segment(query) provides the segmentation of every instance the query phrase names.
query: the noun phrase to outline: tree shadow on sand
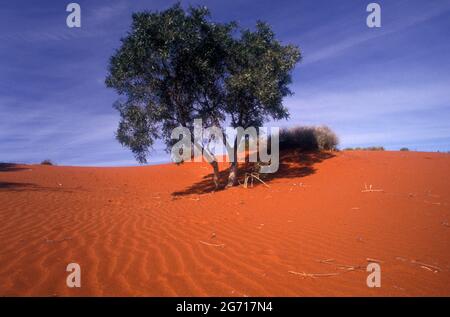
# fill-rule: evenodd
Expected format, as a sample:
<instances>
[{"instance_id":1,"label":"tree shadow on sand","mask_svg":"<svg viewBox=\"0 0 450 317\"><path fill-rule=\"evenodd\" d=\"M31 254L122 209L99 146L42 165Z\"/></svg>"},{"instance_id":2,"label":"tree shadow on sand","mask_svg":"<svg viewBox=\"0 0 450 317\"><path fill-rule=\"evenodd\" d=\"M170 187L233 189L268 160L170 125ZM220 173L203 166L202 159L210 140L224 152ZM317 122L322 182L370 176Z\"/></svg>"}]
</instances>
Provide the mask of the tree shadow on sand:
<instances>
[{"instance_id":1,"label":"tree shadow on sand","mask_svg":"<svg viewBox=\"0 0 450 317\"><path fill-rule=\"evenodd\" d=\"M0 192L5 191L21 191L34 188L37 186L34 184L28 183L8 182L0 182Z\"/></svg>"},{"instance_id":2,"label":"tree shadow on sand","mask_svg":"<svg viewBox=\"0 0 450 317\"><path fill-rule=\"evenodd\" d=\"M27 170L29 168L21 167L20 165L11 163L0 163L0 172L14 172L23 170Z\"/></svg>"},{"instance_id":3,"label":"tree shadow on sand","mask_svg":"<svg viewBox=\"0 0 450 317\"><path fill-rule=\"evenodd\" d=\"M28 191L28 192L32 191L37 192L35 191L46 192L53 191L70 193L74 191L70 189L66 189L58 187L50 187L40 186L32 183L10 182L4 182L0 181L0 193L5 192L17 192Z\"/></svg>"},{"instance_id":4,"label":"tree shadow on sand","mask_svg":"<svg viewBox=\"0 0 450 317\"><path fill-rule=\"evenodd\" d=\"M23 182L6 182L0 180L0 193L5 192L11 192L34 191L50 191L69 192L73 192L69 189L57 187L50 187L40 186L36 184ZM0 173L5 172L14 172L26 170L30 170L30 168L19 166L21 165L10 163L0 163Z\"/></svg>"},{"instance_id":5,"label":"tree shadow on sand","mask_svg":"<svg viewBox=\"0 0 450 317\"><path fill-rule=\"evenodd\" d=\"M280 163L278 171L276 173L268 174L260 174L260 176L264 182L268 184L277 179L286 179L302 177L313 174L317 171L314 165L328 159L335 157L335 154L328 152L314 152L288 151L290 152L280 153ZM229 168L228 168L220 172L220 185L219 189L216 189L212 181L212 173L205 176L198 182L181 191L173 192L172 196L182 196L196 194L204 194L224 190L226 187ZM255 167L255 163L251 163L247 162L239 164L239 178L241 184L246 173L254 171ZM262 185L259 181L255 180L254 187Z\"/></svg>"},{"instance_id":6,"label":"tree shadow on sand","mask_svg":"<svg viewBox=\"0 0 450 317\"><path fill-rule=\"evenodd\" d=\"M0 192L7 191L18 191L27 189L35 186L34 184L28 183L6 182L0 181ZM16 164L10 163L0 163L0 172L14 172L19 171L27 169Z\"/></svg>"}]
</instances>

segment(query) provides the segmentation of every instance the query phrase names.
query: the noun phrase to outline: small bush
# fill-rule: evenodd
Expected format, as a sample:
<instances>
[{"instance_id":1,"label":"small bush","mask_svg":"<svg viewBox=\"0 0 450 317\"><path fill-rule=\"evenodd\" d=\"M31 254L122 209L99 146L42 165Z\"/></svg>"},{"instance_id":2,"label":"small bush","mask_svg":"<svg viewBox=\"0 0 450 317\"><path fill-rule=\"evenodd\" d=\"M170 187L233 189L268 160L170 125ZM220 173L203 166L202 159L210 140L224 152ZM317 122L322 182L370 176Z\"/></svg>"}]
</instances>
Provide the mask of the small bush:
<instances>
[{"instance_id":1,"label":"small bush","mask_svg":"<svg viewBox=\"0 0 450 317\"><path fill-rule=\"evenodd\" d=\"M337 135L328 127L326 126L319 126L314 129L314 133L316 137L318 145L318 149L321 150L327 150L331 151L336 150L337 146L339 142Z\"/></svg>"},{"instance_id":2,"label":"small bush","mask_svg":"<svg viewBox=\"0 0 450 317\"><path fill-rule=\"evenodd\" d=\"M302 127L298 126L296 127L281 130L279 139L280 143L280 149L298 149L307 151L316 150L336 150L339 141L337 136L331 129L326 126L314 127Z\"/></svg>"},{"instance_id":3,"label":"small bush","mask_svg":"<svg viewBox=\"0 0 450 317\"><path fill-rule=\"evenodd\" d=\"M385 150L384 147L380 146L374 146L370 147L354 147L356 148L349 147L344 149L344 151L383 151Z\"/></svg>"},{"instance_id":4,"label":"small bush","mask_svg":"<svg viewBox=\"0 0 450 317\"><path fill-rule=\"evenodd\" d=\"M363 150L372 151L383 151L385 150L383 146L373 146L371 147L363 148Z\"/></svg>"},{"instance_id":5,"label":"small bush","mask_svg":"<svg viewBox=\"0 0 450 317\"><path fill-rule=\"evenodd\" d=\"M403 147L399 149L401 150L399 151L409 151L409 149L405 147Z\"/></svg>"},{"instance_id":6,"label":"small bush","mask_svg":"<svg viewBox=\"0 0 450 317\"><path fill-rule=\"evenodd\" d=\"M56 165L49 159L45 159L47 160L43 160L41 163L41 165L50 165L48 166Z\"/></svg>"}]
</instances>

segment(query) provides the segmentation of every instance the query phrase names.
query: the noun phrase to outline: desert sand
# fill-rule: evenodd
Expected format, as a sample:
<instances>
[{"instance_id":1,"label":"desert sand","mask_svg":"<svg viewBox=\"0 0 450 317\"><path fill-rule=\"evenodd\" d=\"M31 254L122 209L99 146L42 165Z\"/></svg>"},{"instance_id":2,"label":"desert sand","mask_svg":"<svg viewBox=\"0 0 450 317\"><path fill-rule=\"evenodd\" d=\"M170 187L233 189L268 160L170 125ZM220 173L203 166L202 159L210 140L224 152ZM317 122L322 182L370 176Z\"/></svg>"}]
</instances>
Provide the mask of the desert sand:
<instances>
[{"instance_id":1,"label":"desert sand","mask_svg":"<svg viewBox=\"0 0 450 317\"><path fill-rule=\"evenodd\" d=\"M140 167L100 168L1 164L0 169L0 296L383 296L450 296L450 155L442 153L345 151L334 153L287 154L283 156L280 172L267 180L269 187L259 184L253 188L237 187L216 192L211 191L209 175L212 169L205 163L170 164ZM81 288L67 288L66 283L66 265L72 261L81 265ZM381 288L367 288L366 265L375 260L381 265Z\"/></svg>"}]
</instances>

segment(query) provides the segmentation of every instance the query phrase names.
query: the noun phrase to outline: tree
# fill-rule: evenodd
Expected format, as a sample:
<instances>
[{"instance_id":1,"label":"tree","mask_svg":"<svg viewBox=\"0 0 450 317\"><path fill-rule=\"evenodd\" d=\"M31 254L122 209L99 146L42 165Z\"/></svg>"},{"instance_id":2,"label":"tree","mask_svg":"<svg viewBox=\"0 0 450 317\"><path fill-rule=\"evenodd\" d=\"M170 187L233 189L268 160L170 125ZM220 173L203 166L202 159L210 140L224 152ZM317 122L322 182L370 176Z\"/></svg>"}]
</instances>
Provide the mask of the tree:
<instances>
[{"instance_id":1,"label":"tree","mask_svg":"<svg viewBox=\"0 0 450 317\"><path fill-rule=\"evenodd\" d=\"M209 12L205 7L190 8L186 13L178 4L162 12L145 12L133 14L131 31L122 40L122 45L111 58L106 83L107 87L114 88L124 99L114 104L121 117L116 136L121 144L130 148L139 162L145 163L155 140L159 138L164 140L168 150L176 141L171 138L172 129L181 126L188 128L193 136L194 119L201 119L204 127L215 125L223 130L224 119L229 119L233 127L260 127L266 120L288 118L288 112L282 103L283 98L291 93L288 87L291 81L291 71L300 58L299 48L291 45L283 46L275 39L275 35L267 24L258 21L255 31L243 30L238 36L234 36L235 23L213 23L209 18ZM234 148L228 144L226 136L223 141L233 158L230 169L229 186L237 183L237 154L240 138L234 138ZM217 189L219 185L219 172L217 160L208 147L192 138L192 143L204 153L213 168L213 180Z\"/></svg>"},{"instance_id":2,"label":"tree","mask_svg":"<svg viewBox=\"0 0 450 317\"><path fill-rule=\"evenodd\" d=\"M288 86L291 82L291 72L301 57L299 48L292 45L283 46L276 40L273 32L268 24L258 21L255 31L247 30L242 31L241 36L232 43L228 57L228 75L226 81L226 94L225 111L231 118L232 127L241 127L245 129L249 127L260 127L265 122L271 119L279 120L289 118L288 110L282 103L284 97L292 94ZM241 141L238 135L234 140L234 148L227 147L229 155L233 155L233 160L230 167L228 186L234 186L237 181L237 157L238 145Z\"/></svg>"},{"instance_id":3,"label":"tree","mask_svg":"<svg viewBox=\"0 0 450 317\"><path fill-rule=\"evenodd\" d=\"M139 162L145 163L155 140L159 138L163 139L168 149L175 143L171 138L171 131L178 126L188 127L192 132L194 119L201 118L205 126L220 125L226 117L224 113L226 60L231 40L231 33L235 26L232 22L228 24L212 23L209 19L209 12L205 7L191 8L185 13L179 3L167 10L160 12L146 12L133 14L131 31L121 40L122 45L110 59L109 72L105 85L116 90L126 100L115 103L121 117L116 137L121 144L130 148ZM213 181L218 188L219 174L217 160L201 143L195 143L210 159L214 172Z\"/></svg>"}]
</instances>

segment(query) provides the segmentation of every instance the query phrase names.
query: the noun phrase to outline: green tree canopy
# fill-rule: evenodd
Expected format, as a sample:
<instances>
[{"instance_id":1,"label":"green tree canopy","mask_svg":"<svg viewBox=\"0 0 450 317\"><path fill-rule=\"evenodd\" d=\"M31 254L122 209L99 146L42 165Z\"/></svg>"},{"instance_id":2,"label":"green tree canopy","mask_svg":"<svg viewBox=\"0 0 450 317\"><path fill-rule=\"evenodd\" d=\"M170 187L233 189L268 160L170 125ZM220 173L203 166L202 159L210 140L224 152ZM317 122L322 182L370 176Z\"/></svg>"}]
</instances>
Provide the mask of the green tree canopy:
<instances>
[{"instance_id":1,"label":"green tree canopy","mask_svg":"<svg viewBox=\"0 0 450 317\"><path fill-rule=\"evenodd\" d=\"M210 20L209 11L203 7L191 7L186 11L178 4L162 12L143 12L133 14L131 30L122 40L122 45L110 59L109 72L105 82L107 86L115 89L122 98L115 105L121 116L117 133L117 139L121 144L130 148L139 162L145 163L155 140L159 138L164 140L168 148L175 142L171 138L171 132L175 127L183 126L193 130L195 119L202 119L204 126L216 125L223 128L223 123L228 117L233 127L261 126L267 120L288 118L288 112L282 103L283 98L291 93L288 86L291 82L291 72L300 58L300 52L297 47L290 45L284 46L277 40L269 25L258 21L255 31L245 30L236 35L236 23L215 23ZM218 169L217 162L213 160L214 180L218 187ZM232 165L233 176L231 184L236 183L236 163ZM237 146L234 146L234 156L237 152Z\"/></svg>"},{"instance_id":2,"label":"green tree canopy","mask_svg":"<svg viewBox=\"0 0 450 317\"><path fill-rule=\"evenodd\" d=\"M192 129L194 118L201 118L205 125L220 124L224 118L223 112L225 63L232 31L234 24L219 24L210 22L207 8L191 8L186 13L178 4L164 12L146 12L133 14L131 31L122 40L122 45L110 59L109 73L106 80L106 85L115 89L121 95L125 97L125 101L117 102L115 106L121 115L117 136L118 141L132 150L138 161L145 163L155 139L162 138L168 146L172 145L171 132L174 128L181 125Z\"/></svg>"},{"instance_id":3,"label":"green tree canopy","mask_svg":"<svg viewBox=\"0 0 450 317\"><path fill-rule=\"evenodd\" d=\"M230 115L232 127L261 127L265 121L272 119L278 120L289 118L288 110L282 103L284 97L292 94L288 86L291 82L291 72L301 57L299 48L292 45L283 46L280 42L276 40L273 32L268 24L258 20L255 31L245 30L241 31L241 37L233 41L228 56L228 69L229 75L226 80L226 100L225 105L226 113ZM228 186L234 186L237 181L237 146L241 140L235 139L233 150L227 147L229 155L233 155L234 159L231 165Z\"/></svg>"}]
</instances>

